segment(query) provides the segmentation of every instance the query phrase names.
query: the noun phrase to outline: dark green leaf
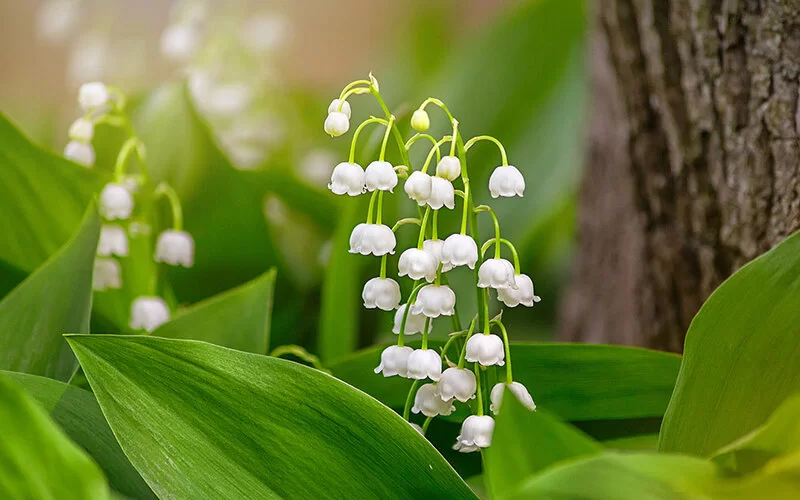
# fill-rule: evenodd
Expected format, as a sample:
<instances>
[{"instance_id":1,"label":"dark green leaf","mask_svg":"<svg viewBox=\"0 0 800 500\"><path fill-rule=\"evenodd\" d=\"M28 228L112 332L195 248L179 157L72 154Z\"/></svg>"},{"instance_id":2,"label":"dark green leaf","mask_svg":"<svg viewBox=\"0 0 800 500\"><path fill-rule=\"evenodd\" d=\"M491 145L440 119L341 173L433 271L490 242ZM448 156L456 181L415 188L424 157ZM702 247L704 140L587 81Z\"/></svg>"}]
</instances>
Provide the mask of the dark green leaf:
<instances>
[{"instance_id":1,"label":"dark green leaf","mask_svg":"<svg viewBox=\"0 0 800 500\"><path fill-rule=\"evenodd\" d=\"M392 411L358 391L321 372L283 360L230 350L201 342L136 336L80 335L69 338L112 429L133 464L159 496L190 498L325 498L333 492L343 498L474 498L471 492L434 448Z\"/></svg>"}]
</instances>

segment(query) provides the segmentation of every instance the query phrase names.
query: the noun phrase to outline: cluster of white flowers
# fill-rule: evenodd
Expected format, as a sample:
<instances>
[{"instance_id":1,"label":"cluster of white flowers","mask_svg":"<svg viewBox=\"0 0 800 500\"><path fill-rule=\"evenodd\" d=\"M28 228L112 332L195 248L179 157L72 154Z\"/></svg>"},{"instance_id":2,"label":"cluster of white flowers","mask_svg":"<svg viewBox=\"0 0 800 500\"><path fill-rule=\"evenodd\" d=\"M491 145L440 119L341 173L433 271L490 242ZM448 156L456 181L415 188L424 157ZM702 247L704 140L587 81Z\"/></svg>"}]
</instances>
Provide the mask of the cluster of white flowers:
<instances>
[{"instance_id":1,"label":"cluster of white flowers","mask_svg":"<svg viewBox=\"0 0 800 500\"><path fill-rule=\"evenodd\" d=\"M82 85L79 90L78 103L84 115L73 122L68 131L70 142L65 146L64 156L69 159L88 168L94 167L96 155L92 143L94 132L95 123L101 120L111 111L116 104L112 91L104 84L100 82L90 82Z\"/></svg>"},{"instance_id":2,"label":"cluster of white flowers","mask_svg":"<svg viewBox=\"0 0 800 500\"><path fill-rule=\"evenodd\" d=\"M456 400L469 405L475 413L466 419L453 449L463 452L472 452L490 445L495 420L484 412L484 397L488 396L489 410L498 412L506 387L527 407L535 410L534 401L525 386L513 380L507 332L500 316L489 319L490 290L496 290L497 299L508 307L531 306L541 299L535 295L531 278L520 272L518 255L512 243L501 237L499 222L492 209L486 205L474 206L466 162L466 152L476 143L484 140L494 142L500 150L503 163L491 173L488 190L493 198L523 196L526 182L519 170L508 164L502 144L491 136L478 136L464 143L458 131L458 123L440 100L429 98L412 114L411 125L418 133L405 142L395 124L395 118L387 111L376 80L370 75L369 80L358 80L348 85L330 104L323 128L333 138L349 132L351 114L350 95L373 94L385 112L386 118L370 117L355 129L348 161L340 163L333 169L328 187L334 194L354 196L372 192L366 221L355 226L350 237L350 252L381 257L381 275L367 280L362 293L365 308L395 311L393 332L398 334L398 342L384 350L375 372L387 377L398 376L415 380L404 415L408 421L411 412L423 414L427 419L422 427L412 424L423 433L432 417L452 414ZM456 293L448 286L447 273L462 266L473 270L477 267L475 287L479 290L478 311L467 330L453 332L441 352L428 348L428 337L434 320L441 317L455 318ZM387 275L387 258L397 251L396 230L407 224L419 225L418 244L399 253L397 276L413 279L413 288L404 304L399 283ZM392 227L383 223L383 198L393 192L403 178L403 191L419 208L419 218L403 218ZM365 168L354 161L357 139L364 127L371 124L383 125L385 131L379 157ZM457 196L462 202L461 231L440 239L438 232L439 210L456 208ZM426 132L430 125L430 118L424 107L430 104L438 106L447 114L453 133L438 140ZM431 141L433 146L421 168L413 169L407 151L419 140ZM493 219L495 235L481 245L477 235L477 213L488 212ZM388 139L394 135L403 165L394 166L385 159ZM489 389L485 370L505 366L505 381ZM405 346L405 336L422 333L421 349ZM446 352L451 345L460 346L457 364L450 362ZM507 246L513 255L513 263L501 257L501 245ZM434 175L427 172L435 155L437 159ZM494 245L493 258L484 258L485 252ZM442 154L440 148L449 146L449 154ZM494 326L503 337L492 332Z\"/></svg>"}]
</instances>

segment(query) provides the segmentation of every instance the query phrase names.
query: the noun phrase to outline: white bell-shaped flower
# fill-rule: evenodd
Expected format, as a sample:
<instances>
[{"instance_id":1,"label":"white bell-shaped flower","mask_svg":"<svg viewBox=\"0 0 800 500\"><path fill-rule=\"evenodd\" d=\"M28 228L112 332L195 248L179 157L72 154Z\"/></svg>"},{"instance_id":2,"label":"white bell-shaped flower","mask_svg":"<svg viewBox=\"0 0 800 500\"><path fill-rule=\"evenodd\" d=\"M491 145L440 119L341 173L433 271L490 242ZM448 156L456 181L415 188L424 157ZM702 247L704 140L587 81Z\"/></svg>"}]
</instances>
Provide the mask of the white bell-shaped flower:
<instances>
[{"instance_id":1,"label":"white bell-shaped flower","mask_svg":"<svg viewBox=\"0 0 800 500\"><path fill-rule=\"evenodd\" d=\"M411 335L419 333L423 331L427 317L421 314L414 314L409 312L406 322L404 333L404 335ZM401 329L403 316L407 307L407 304L401 304L395 314L392 332L399 335Z\"/></svg>"},{"instance_id":2,"label":"white bell-shaped flower","mask_svg":"<svg viewBox=\"0 0 800 500\"><path fill-rule=\"evenodd\" d=\"M110 255L124 256L128 256L128 239L124 228L118 225L113 224L111 225L103 225L101 229L97 250L98 255L103 256L112 256Z\"/></svg>"},{"instance_id":3,"label":"white bell-shaped flower","mask_svg":"<svg viewBox=\"0 0 800 500\"><path fill-rule=\"evenodd\" d=\"M444 206L449 209L453 209L455 205L455 192L452 183L446 179L434 175L431 179L431 193L426 203L433 209L436 210L440 209Z\"/></svg>"},{"instance_id":4,"label":"white bell-shaped flower","mask_svg":"<svg viewBox=\"0 0 800 500\"><path fill-rule=\"evenodd\" d=\"M455 156L447 155L448 156L443 156L437 165L436 170L436 175L446 179L449 181L453 181L461 176L461 166L459 158Z\"/></svg>"},{"instance_id":5,"label":"white bell-shaped flower","mask_svg":"<svg viewBox=\"0 0 800 500\"><path fill-rule=\"evenodd\" d=\"M339 112L340 103L341 105L341 112L345 114L348 119L352 118L351 117L351 104L347 101L341 102L341 100L337 98L332 100L329 106L328 111L329 114L336 112Z\"/></svg>"},{"instance_id":6,"label":"white bell-shaped flower","mask_svg":"<svg viewBox=\"0 0 800 500\"><path fill-rule=\"evenodd\" d=\"M91 167L94 165L96 157L94 148L91 143L72 140L67 144L64 150L64 157L86 167Z\"/></svg>"},{"instance_id":7,"label":"white bell-shaped flower","mask_svg":"<svg viewBox=\"0 0 800 500\"><path fill-rule=\"evenodd\" d=\"M428 201L431 195L432 185L432 177L429 175L420 171L413 171L404 184L404 190L411 199L417 202L419 206L424 206Z\"/></svg>"},{"instance_id":8,"label":"white bell-shaped flower","mask_svg":"<svg viewBox=\"0 0 800 500\"><path fill-rule=\"evenodd\" d=\"M424 132L428 130L430 126L430 118L427 112L423 109L418 109L413 112L411 119L411 125L416 131L420 132Z\"/></svg>"},{"instance_id":9,"label":"white bell-shaped flower","mask_svg":"<svg viewBox=\"0 0 800 500\"><path fill-rule=\"evenodd\" d=\"M533 284L531 278L524 274L514 275L516 289L512 288L498 289L498 300L502 301L507 307L515 307L520 304L531 308L536 303L540 302L541 298L535 294Z\"/></svg>"},{"instance_id":10,"label":"white bell-shaped flower","mask_svg":"<svg viewBox=\"0 0 800 500\"><path fill-rule=\"evenodd\" d=\"M157 262L161 262L176 266L180 265L187 268L193 267L194 261L194 249L195 245L192 237L187 231L171 230L165 230L158 237L154 259Z\"/></svg>"},{"instance_id":11,"label":"white bell-shaped flower","mask_svg":"<svg viewBox=\"0 0 800 500\"><path fill-rule=\"evenodd\" d=\"M515 270L513 265L508 260L500 258L492 258L484 261L481 265L478 272L479 278L478 286L482 288L506 289L509 288L515 289L517 285L514 278L515 274Z\"/></svg>"},{"instance_id":12,"label":"white bell-shaped flower","mask_svg":"<svg viewBox=\"0 0 800 500\"><path fill-rule=\"evenodd\" d=\"M372 254L377 256L381 256L389 253L393 254L396 246L396 239L394 234L388 226L380 224L358 224L351 233L350 242L350 253L359 253L362 255L367 255Z\"/></svg>"},{"instance_id":13,"label":"white bell-shaped flower","mask_svg":"<svg viewBox=\"0 0 800 500\"><path fill-rule=\"evenodd\" d=\"M455 293L448 286L442 285L426 285L420 289L416 301L412 304L410 312L414 314L422 314L431 318L435 318L441 315L450 316L454 314L454 310L456 298Z\"/></svg>"},{"instance_id":14,"label":"white bell-shaped flower","mask_svg":"<svg viewBox=\"0 0 800 500\"><path fill-rule=\"evenodd\" d=\"M130 217L134 207L134 201L133 197L127 189L120 184L112 183L108 183L103 189L100 196L99 210L104 217L109 220L120 219L126 219Z\"/></svg>"},{"instance_id":15,"label":"white bell-shaped flower","mask_svg":"<svg viewBox=\"0 0 800 500\"><path fill-rule=\"evenodd\" d=\"M407 371L407 377L413 379L421 380L429 377L431 380L438 381L442 373L442 363L441 358L436 351L429 349L416 349L408 356Z\"/></svg>"},{"instance_id":16,"label":"white bell-shaped flower","mask_svg":"<svg viewBox=\"0 0 800 500\"><path fill-rule=\"evenodd\" d=\"M479 449L490 447L495 424L494 419L490 416L485 416L471 415L464 420L461 431L457 438L457 442L452 448L463 453L475 452Z\"/></svg>"},{"instance_id":17,"label":"white bell-shaped flower","mask_svg":"<svg viewBox=\"0 0 800 500\"><path fill-rule=\"evenodd\" d=\"M398 180L398 176L390 162L382 161L372 161L367 167L365 171L365 179L366 189L371 192L378 190L393 192L393 189L397 186Z\"/></svg>"},{"instance_id":18,"label":"white bell-shaped flower","mask_svg":"<svg viewBox=\"0 0 800 500\"><path fill-rule=\"evenodd\" d=\"M399 276L407 276L414 280L425 279L430 283L435 279L438 263L432 254L424 250L416 248L409 248L401 254L398 262Z\"/></svg>"},{"instance_id":19,"label":"white bell-shaped flower","mask_svg":"<svg viewBox=\"0 0 800 500\"><path fill-rule=\"evenodd\" d=\"M97 109L106 105L110 98L110 93L106 85L100 82L91 82L81 85L79 92L78 101L83 111L88 112Z\"/></svg>"},{"instance_id":20,"label":"white bell-shaped flower","mask_svg":"<svg viewBox=\"0 0 800 500\"><path fill-rule=\"evenodd\" d=\"M443 400L438 394L437 384L429 383L421 386L417 391L415 397L414 404L411 411L416 414L421 413L427 417L446 416L455 411L455 407L452 403L452 398L448 400Z\"/></svg>"},{"instance_id":21,"label":"white bell-shaped flower","mask_svg":"<svg viewBox=\"0 0 800 500\"><path fill-rule=\"evenodd\" d=\"M164 31L160 39L160 47L161 53L165 58L178 63L185 63L189 62L196 52L200 44L200 34L194 24L182 23L168 26Z\"/></svg>"},{"instance_id":22,"label":"white bell-shaped flower","mask_svg":"<svg viewBox=\"0 0 800 500\"><path fill-rule=\"evenodd\" d=\"M493 413L498 414L501 406L505 390L503 390L507 387L525 407L531 410L535 410L536 406L529 392L525 386L518 382L513 382L509 384L501 383L496 384L492 389L490 393L490 398L491 402L490 409Z\"/></svg>"},{"instance_id":23,"label":"white bell-shaped flower","mask_svg":"<svg viewBox=\"0 0 800 500\"><path fill-rule=\"evenodd\" d=\"M362 292L362 298L364 302L364 306L369 309L378 308L385 311L391 311L398 307L401 299L401 293L399 285L396 281L390 278L379 278L375 277L367 281Z\"/></svg>"},{"instance_id":24,"label":"white bell-shaped flower","mask_svg":"<svg viewBox=\"0 0 800 500\"><path fill-rule=\"evenodd\" d=\"M467 235L459 234L454 234L449 236L445 239L441 249L442 257L442 263L448 266L454 267L466 265L473 270L478 260L478 248L473 238Z\"/></svg>"},{"instance_id":25,"label":"white bell-shaped flower","mask_svg":"<svg viewBox=\"0 0 800 500\"><path fill-rule=\"evenodd\" d=\"M449 401L455 398L462 402L465 402L475 397L477 386L477 381L473 371L466 369L461 369L454 367L449 367L442 374L437 385L438 394L442 400Z\"/></svg>"},{"instance_id":26,"label":"white bell-shaped flower","mask_svg":"<svg viewBox=\"0 0 800 500\"><path fill-rule=\"evenodd\" d=\"M135 299L132 304L130 320L129 324L132 329L143 329L149 332L153 331L161 325L170 320L170 313L166 303L162 298L153 296L151 297L143 296Z\"/></svg>"},{"instance_id":27,"label":"white bell-shaped flower","mask_svg":"<svg viewBox=\"0 0 800 500\"><path fill-rule=\"evenodd\" d=\"M119 263L115 260L111 258L96 258L94 264L94 269L92 277L92 282L93 290L97 291L101 291L109 289L117 289L121 288L121 268Z\"/></svg>"},{"instance_id":28,"label":"white bell-shaped flower","mask_svg":"<svg viewBox=\"0 0 800 500\"><path fill-rule=\"evenodd\" d=\"M341 162L334 169L331 176L331 181L327 187L335 194L340 195L347 194L350 196L357 196L365 192L365 172L357 163Z\"/></svg>"},{"instance_id":29,"label":"white bell-shaped flower","mask_svg":"<svg viewBox=\"0 0 800 500\"><path fill-rule=\"evenodd\" d=\"M329 113L324 123L324 130L332 137L337 137L346 133L349 129L349 119L345 113L336 111L335 112Z\"/></svg>"},{"instance_id":30,"label":"white bell-shaped flower","mask_svg":"<svg viewBox=\"0 0 800 500\"><path fill-rule=\"evenodd\" d=\"M467 342L466 348L465 359L470 362L477 362L484 366L494 366L492 365L503 366L505 363L505 354L503 342L498 335L478 333L471 336Z\"/></svg>"},{"instance_id":31,"label":"white bell-shaped flower","mask_svg":"<svg viewBox=\"0 0 800 500\"><path fill-rule=\"evenodd\" d=\"M525 181L521 173L516 167L508 165L495 168L490 177L489 182L489 187L490 193L493 198L504 197L523 196L525 188Z\"/></svg>"},{"instance_id":32,"label":"white bell-shaped flower","mask_svg":"<svg viewBox=\"0 0 800 500\"><path fill-rule=\"evenodd\" d=\"M452 269L454 267L448 262L443 262L443 255L442 251L444 243L445 242L441 240L438 239L434 240L425 240L423 243L423 250L424 250L432 255L437 264L442 264L442 272L446 272Z\"/></svg>"},{"instance_id":33,"label":"white bell-shaped flower","mask_svg":"<svg viewBox=\"0 0 800 500\"><path fill-rule=\"evenodd\" d=\"M386 348L382 351L380 364L374 370L374 374L382 373L384 377L388 377L398 375L402 377L407 377L407 366L409 357L413 350L411 347L394 345Z\"/></svg>"},{"instance_id":34,"label":"white bell-shaped flower","mask_svg":"<svg viewBox=\"0 0 800 500\"><path fill-rule=\"evenodd\" d=\"M74 141L85 142L89 142L93 139L94 129L94 125L92 121L85 118L80 118L73 122L69 129L69 138Z\"/></svg>"}]
</instances>

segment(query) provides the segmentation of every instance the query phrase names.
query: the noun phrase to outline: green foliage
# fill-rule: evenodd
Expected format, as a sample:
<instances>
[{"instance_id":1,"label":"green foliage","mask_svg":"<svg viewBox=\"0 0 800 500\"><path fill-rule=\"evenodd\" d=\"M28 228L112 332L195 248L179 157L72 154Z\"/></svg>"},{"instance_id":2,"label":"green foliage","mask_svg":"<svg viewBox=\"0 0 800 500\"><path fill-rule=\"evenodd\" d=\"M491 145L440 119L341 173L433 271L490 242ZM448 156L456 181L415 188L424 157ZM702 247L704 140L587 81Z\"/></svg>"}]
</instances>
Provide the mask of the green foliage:
<instances>
[{"instance_id":1,"label":"green foliage","mask_svg":"<svg viewBox=\"0 0 800 500\"><path fill-rule=\"evenodd\" d=\"M83 222L71 241L60 251L40 267L0 302L0 369L10 370L46 376L67 381L75 371L76 360L61 335L65 333L88 333L92 296L92 280L93 266L101 224L100 217L93 203L86 212Z\"/></svg>"},{"instance_id":2,"label":"green foliage","mask_svg":"<svg viewBox=\"0 0 800 500\"><path fill-rule=\"evenodd\" d=\"M26 394L24 390L0 373L0 421L3 436L0 440L0 498L25 498L92 499L108 498L108 489L104 478L97 465L66 437L51 420L43 409Z\"/></svg>"}]
</instances>

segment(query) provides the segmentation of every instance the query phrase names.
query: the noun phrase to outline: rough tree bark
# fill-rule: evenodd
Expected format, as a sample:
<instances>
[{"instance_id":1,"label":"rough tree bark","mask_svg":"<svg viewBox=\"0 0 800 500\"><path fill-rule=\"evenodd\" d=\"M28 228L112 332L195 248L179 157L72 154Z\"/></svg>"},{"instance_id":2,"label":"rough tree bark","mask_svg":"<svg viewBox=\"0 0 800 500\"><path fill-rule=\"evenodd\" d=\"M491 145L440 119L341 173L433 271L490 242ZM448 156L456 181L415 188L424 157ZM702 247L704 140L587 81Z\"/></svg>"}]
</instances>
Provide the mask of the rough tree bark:
<instances>
[{"instance_id":1,"label":"rough tree bark","mask_svg":"<svg viewBox=\"0 0 800 500\"><path fill-rule=\"evenodd\" d=\"M787 236L800 225L798 77L800 73L800 0L596 0L592 44L593 102L589 160L579 211L579 249L574 278L562 309L562 338L575 341L617 343L680 351L691 319L713 289L738 268Z\"/></svg>"}]
</instances>

